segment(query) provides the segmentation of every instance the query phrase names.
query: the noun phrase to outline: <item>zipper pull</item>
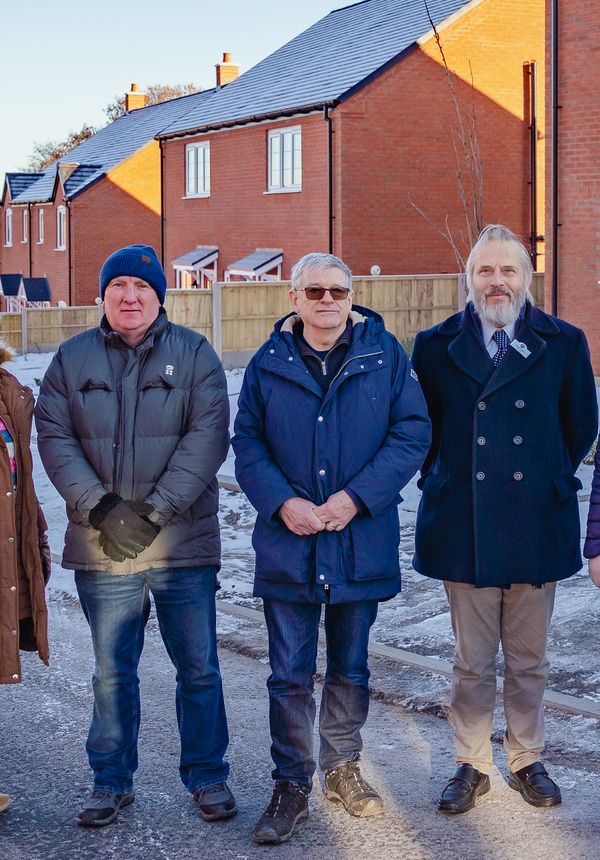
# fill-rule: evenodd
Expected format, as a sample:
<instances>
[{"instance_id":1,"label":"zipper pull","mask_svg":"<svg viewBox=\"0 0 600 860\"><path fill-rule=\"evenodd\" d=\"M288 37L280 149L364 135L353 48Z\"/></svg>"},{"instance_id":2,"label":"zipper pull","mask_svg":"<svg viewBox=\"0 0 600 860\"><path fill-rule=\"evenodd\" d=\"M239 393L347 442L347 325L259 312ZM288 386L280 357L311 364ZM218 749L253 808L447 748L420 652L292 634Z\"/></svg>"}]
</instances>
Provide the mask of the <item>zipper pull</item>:
<instances>
[{"instance_id":1,"label":"zipper pull","mask_svg":"<svg viewBox=\"0 0 600 860\"><path fill-rule=\"evenodd\" d=\"M322 372L323 376L326 376L327 374L327 370L325 361L323 361L321 362L322 368Z\"/></svg>"}]
</instances>

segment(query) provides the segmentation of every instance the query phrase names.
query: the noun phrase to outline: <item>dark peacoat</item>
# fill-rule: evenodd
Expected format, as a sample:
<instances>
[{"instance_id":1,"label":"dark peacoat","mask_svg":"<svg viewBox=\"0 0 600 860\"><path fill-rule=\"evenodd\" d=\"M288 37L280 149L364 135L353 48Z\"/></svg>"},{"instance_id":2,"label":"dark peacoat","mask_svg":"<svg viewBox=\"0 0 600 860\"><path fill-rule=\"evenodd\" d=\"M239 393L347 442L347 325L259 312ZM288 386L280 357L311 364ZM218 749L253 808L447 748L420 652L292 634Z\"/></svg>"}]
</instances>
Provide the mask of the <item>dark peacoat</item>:
<instances>
[{"instance_id":1,"label":"dark peacoat","mask_svg":"<svg viewBox=\"0 0 600 860\"><path fill-rule=\"evenodd\" d=\"M574 473L593 442L598 428L596 389L584 332L527 304L524 319L503 361L495 370L470 308L417 336L412 360L423 388L433 426L433 442L419 484L423 492L417 518L414 565L418 572L437 579L470 583L479 587L557 581L574 574L582 566L577 491L582 485Z\"/></svg>"},{"instance_id":2,"label":"dark peacoat","mask_svg":"<svg viewBox=\"0 0 600 860\"><path fill-rule=\"evenodd\" d=\"M32 391L20 384L16 378L0 367L0 415L14 442L17 476L16 494L13 487L11 466L6 446L0 438L0 684L21 682L20 650L37 650L41 659L47 664L49 657L47 630L47 612L44 589L50 566L46 537L46 523L35 494L32 474L33 468L30 447L30 438L34 401ZM0 363L7 361L11 355L10 350L0 343Z\"/></svg>"}]
</instances>

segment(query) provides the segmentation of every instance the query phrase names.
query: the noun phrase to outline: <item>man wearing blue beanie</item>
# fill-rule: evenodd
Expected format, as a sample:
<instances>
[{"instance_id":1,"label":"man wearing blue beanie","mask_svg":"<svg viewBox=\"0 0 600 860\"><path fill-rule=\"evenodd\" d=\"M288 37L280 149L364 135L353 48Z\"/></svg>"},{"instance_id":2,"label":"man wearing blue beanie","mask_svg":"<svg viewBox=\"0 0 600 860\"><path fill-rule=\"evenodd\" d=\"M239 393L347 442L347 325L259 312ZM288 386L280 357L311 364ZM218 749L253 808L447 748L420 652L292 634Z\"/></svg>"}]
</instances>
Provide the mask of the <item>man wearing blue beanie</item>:
<instances>
[{"instance_id":1,"label":"man wearing blue beanie","mask_svg":"<svg viewBox=\"0 0 600 860\"><path fill-rule=\"evenodd\" d=\"M180 776L206 822L235 815L236 802L226 782L229 768L224 758L229 739L216 644L215 592L220 558L217 472L228 452L229 408L226 381L220 361L203 335L170 322L163 307L167 279L153 247L135 244L113 252L101 268L99 283L105 313L98 327L76 335L60 345L43 380L36 409L39 451L48 475L66 501L68 521L62 567L73 570L81 605L91 629L96 662L93 680L94 710L86 748L94 777L93 791L78 815L80 826L97 827L113 823L120 809L132 803L140 714L138 668L152 593L163 640L177 672L176 703L181 743Z\"/></svg>"}]
</instances>

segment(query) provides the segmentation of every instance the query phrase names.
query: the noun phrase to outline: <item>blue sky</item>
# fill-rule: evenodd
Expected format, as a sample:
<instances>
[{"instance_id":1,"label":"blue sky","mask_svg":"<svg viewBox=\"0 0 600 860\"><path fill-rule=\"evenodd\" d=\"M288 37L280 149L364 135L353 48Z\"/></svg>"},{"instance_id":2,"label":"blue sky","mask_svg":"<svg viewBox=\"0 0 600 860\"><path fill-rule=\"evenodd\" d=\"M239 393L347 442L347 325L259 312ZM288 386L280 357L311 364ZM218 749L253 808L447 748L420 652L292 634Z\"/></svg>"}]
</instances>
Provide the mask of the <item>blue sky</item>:
<instances>
[{"instance_id":1,"label":"blue sky","mask_svg":"<svg viewBox=\"0 0 600 860\"><path fill-rule=\"evenodd\" d=\"M352 0L195 0L173 0L155 5L146 0L53 0L23 0L4 4L0 18L3 36L0 58L0 175L26 166L34 141L60 140L86 123L99 126L107 120L102 109L135 81L143 87L154 83L173 84L192 82L203 88L214 86L215 65L228 50L244 72L333 9L352 4Z\"/></svg>"}]
</instances>

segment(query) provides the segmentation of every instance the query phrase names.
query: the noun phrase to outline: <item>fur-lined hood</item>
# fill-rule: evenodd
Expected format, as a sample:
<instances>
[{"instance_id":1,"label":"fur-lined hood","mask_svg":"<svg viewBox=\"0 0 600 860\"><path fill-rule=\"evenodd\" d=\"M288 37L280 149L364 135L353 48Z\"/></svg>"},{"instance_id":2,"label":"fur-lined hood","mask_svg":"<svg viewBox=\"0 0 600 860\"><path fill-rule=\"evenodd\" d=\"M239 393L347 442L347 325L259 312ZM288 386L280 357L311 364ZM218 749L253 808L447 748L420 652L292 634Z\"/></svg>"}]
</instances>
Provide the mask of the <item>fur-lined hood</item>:
<instances>
[{"instance_id":1,"label":"fur-lined hood","mask_svg":"<svg viewBox=\"0 0 600 860\"><path fill-rule=\"evenodd\" d=\"M14 350L2 339L0 339L0 365L2 365L14 358L15 354Z\"/></svg>"}]
</instances>

